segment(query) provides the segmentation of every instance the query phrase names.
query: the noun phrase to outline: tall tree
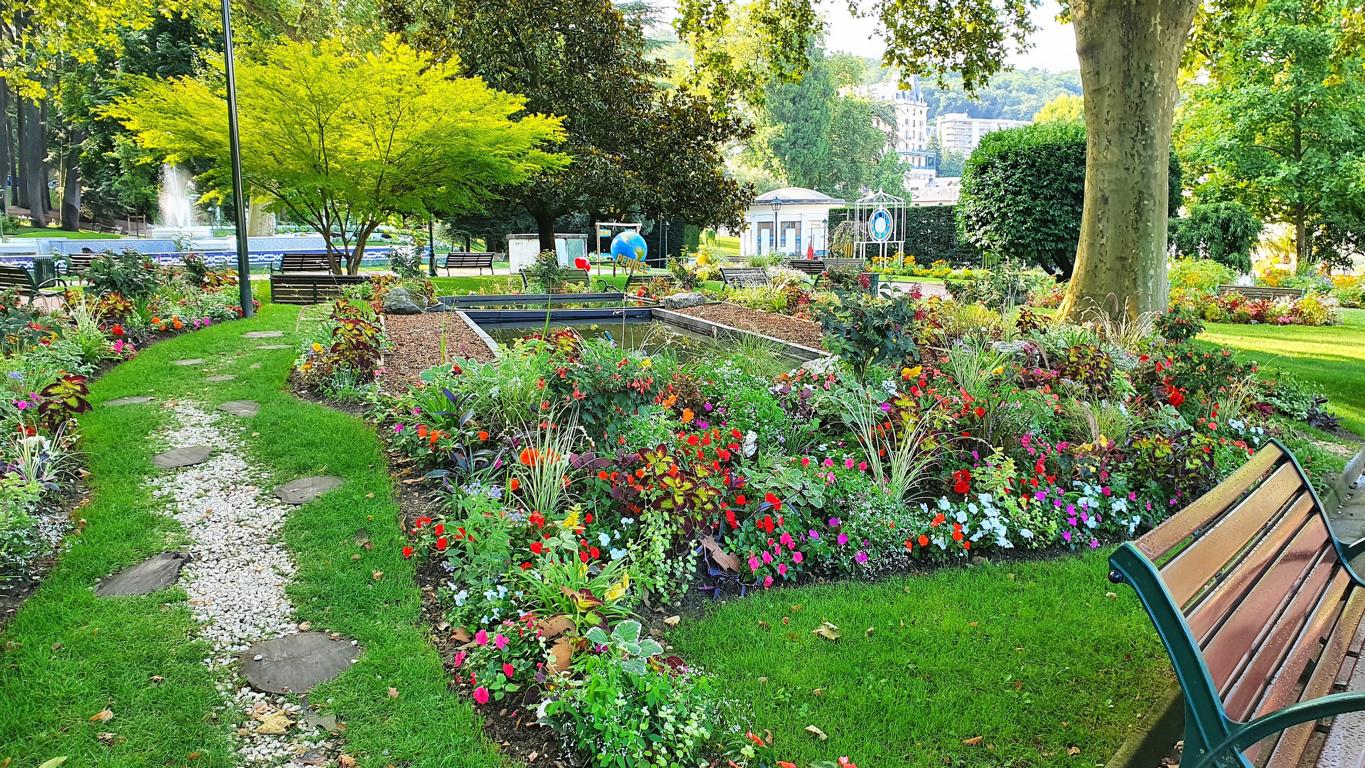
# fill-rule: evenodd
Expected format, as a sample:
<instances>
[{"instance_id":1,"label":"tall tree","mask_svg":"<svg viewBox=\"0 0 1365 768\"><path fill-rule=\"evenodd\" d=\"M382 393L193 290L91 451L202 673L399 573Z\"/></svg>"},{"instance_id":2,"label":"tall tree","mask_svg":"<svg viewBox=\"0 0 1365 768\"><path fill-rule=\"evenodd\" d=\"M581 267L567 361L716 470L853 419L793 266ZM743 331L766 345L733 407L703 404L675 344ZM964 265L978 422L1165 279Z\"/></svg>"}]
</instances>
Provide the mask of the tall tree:
<instances>
[{"instance_id":1,"label":"tall tree","mask_svg":"<svg viewBox=\"0 0 1365 768\"><path fill-rule=\"evenodd\" d=\"M377 54L357 52L336 41L279 43L258 51L258 58L238 62L237 76L243 176L252 188L272 196L277 208L312 226L325 240L336 271L357 272L368 239L381 223L404 215L429 216L436 211L474 211L493 198L496 187L520 183L539 171L563 166L567 158L547 152L546 145L563 137L557 118L534 114L512 119L526 107L523 97L495 90L476 78L459 78L455 62L438 63L394 39L386 40ZM219 197L231 182L224 96L219 78L182 78L148 82L140 92L117 100L108 111L136 133L140 144L170 159L203 159L212 165L200 178Z\"/></svg>"},{"instance_id":2,"label":"tall tree","mask_svg":"<svg viewBox=\"0 0 1365 768\"><path fill-rule=\"evenodd\" d=\"M640 16L630 7L617 7L609 0L392 0L382 5L389 27L440 61L458 61L464 73L482 78L492 86L525 94L530 111L562 116L566 139L561 150L573 159L569 167L540 175L506 194L521 203L535 220L542 250L554 249L554 221L565 213L582 212L589 216L668 213L703 225L738 224L744 194L722 174L721 151L728 140L742 133L742 126L719 109L717 102L692 89L668 91L661 87L665 71L663 62L649 56Z\"/></svg>"},{"instance_id":3,"label":"tall tree","mask_svg":"<svg viewBox=\"0 0 1365 768\"><path fill-rule=\"evenodd\" d=\"M1094 308L1131 316L1165 308L1167 289L1165 270L1168 197L1167 174L1179 65L1200 0L1071 0L1068 13L1075 30L1083 90L1088 147L1085 199L1075 273L1062 308L1065 317L1076 318ZM1039 0L852 0L855 8L880 20L886 45L883 61L909 75L959 72L965 89L976 90L1000 69L1009 53L1027 47L1027 37L1034 29L1029 12L1040 4ZM712 34L726 0L682 0L677 25L684 41Z\"/></svg>"},{"instance_id":4,"label":"tall tree","mask_svg":"<svg viewBox=\"0 0 1365 768\"><path fill-rule=\"evenodd\" d=\"M1288 223L1293 228L1296 258L1301 270L1311 267L1334 229L1360 230L1365 224L1365 43L1351 41L1344 23L1352 4L1338 0L1265 0L1246 12L1224 20L1219 29L1219 49L1201 61L1202 78L1191 83L1182 106L1178 135L1180 149L1199 183L1195 190L1201 200L1237 200L1265 219Z\"/></svg>"}]
</instances>

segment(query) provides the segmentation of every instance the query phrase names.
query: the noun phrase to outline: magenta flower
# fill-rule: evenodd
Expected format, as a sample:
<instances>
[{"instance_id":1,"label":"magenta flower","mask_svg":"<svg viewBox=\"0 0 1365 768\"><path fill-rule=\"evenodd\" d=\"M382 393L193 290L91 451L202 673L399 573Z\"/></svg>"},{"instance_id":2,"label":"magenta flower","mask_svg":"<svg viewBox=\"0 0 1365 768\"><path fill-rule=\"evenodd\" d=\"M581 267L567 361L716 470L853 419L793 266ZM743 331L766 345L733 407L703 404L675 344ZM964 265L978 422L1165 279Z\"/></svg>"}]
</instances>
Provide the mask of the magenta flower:
<instances>
[{"instance_id":1,"label":"magenta flower","mask_svg":"<svg viewBox=\"0 0 1365 768\"><path fill-rule=\"evenodd\" d=\"M836 541L839 546L842 546L848 543L849 538L846 534L842 532L838 534Z\"/></svg>"},{"instance_id":2,"label":"magenta flower","mask_svg":"<svg viewBox=\"0 0 1365 768\"><path fill-rule=\"evenodd\" d=\"M861 564L865 564L868 560L868 555L866 551L860 550L855 554L855 561Z\"/></svg>"},{"instance_id":3,"label":"magenta flower","mask_svg":"<svg viewBox=\"0 0 1365 768\"><path fill-rule=\"evenodd\" d=\"M487 704L490 698L488 690L484 686L480 686L475 688L472 695L475 702L479 705Z\"/></svg>"},{"instance_id":4,"label":"magenta flower","mask_svg":"<svg viewBox=\"0 0 1365 768\"><path fill-rule=\"evenodd\" d=\"M800 564L804 561L804 556L802 552L798 551L794 551L792 554L792 559L795 564Z\"/></svg>"},{"instance_id":5,"label":"magenta flower","mask_svg":"<svg viewBox=\"0 0 1365 768\"><path fill-rule=\"evenodd\" d=\"M751 573L757 571L761 564L757 557L751 556L749 559L748 563L751 569Z\"/></svg>"},{"instance_id":6,"label":"magenta flower","mask_svg":"<svg viewBox=\"0 0 1365 768\"><path fill-rule=\"evenodd\" d=\"M482 646L486 646L489 640L487 632L481 629L476 632L474 639L477 645Z\"/></svg>"},{"instance_id":7,"label":"magenta flower","mask_svg":"<svg viewBox=\"0 0 1365 768\"><path fill-rule=\"evenodd\" d=\"M494 645L499 650L503 650L508 644L508 638L507 638L499 633L494 637Z\"/></svg>"},{"instance_id":8,"label":"magenta flower","mask_svg":"<svg viewBox=\"0 0 1365 768\"><path fill-rule=\"evenodd\" d=\"M456 668L460 668L468 655L466 651L461 650L456 653L453 658L453 666Z\"/></svg>"}]
</instances>

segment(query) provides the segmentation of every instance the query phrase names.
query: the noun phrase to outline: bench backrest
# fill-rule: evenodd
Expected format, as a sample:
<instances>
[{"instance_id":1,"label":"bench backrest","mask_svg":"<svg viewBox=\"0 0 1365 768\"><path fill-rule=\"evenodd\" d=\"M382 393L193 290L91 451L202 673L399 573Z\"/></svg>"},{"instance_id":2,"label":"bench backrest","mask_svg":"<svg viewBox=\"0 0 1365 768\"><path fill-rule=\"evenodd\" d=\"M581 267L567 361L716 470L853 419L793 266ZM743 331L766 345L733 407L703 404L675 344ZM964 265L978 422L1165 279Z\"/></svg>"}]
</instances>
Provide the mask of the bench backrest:
<instances>
[{"instance_id":1,"label":"bench backrest","mask_svg":"<svg viewBox=\"0 0 1365 768\"><path fill-rule=\"evenodd\" d=\"M78 252L65 255L69 261L68 272L71 274L80 274L86 271L89 267L91 263L99 254L91 252Z\"/></svg>"},{"instance_id":2,"label":"bench backrest","mask_svg":"<svg viewBox=\"0 0 1365 768\"><path fill-rule=\"evenodd\" d=\"M331 267L329 258L326 254L306 253L281 253L279 272L301 272L330 271Z\"/></svg>"},{"instance_id":3,"label":"bench backrest","mask_svg":"<svg viewBox=\"0 0 1365 768\"><path fill-rule=\"evenodd\" d=\"M736 268L724 267L719 269L725 286L738 288L767 286L771 284L770 278L762 268L746 267Z\"/></svg>"},{"instance_id":4,"label":"bench backrest","mask_svg":"<svg viewBox=\"0 0 1365 768\"><path fill-rule=\"evenodd\" d=\"M1333 637L1353 581L1318 500L1296 460L1281 446L1273 441L1212 490L1133 543L1124 545L1110 558L1117 574L1137 589L1169 651L1188 704L1196 719L1217 723L1225 717L1238 722L1288 706L1303 697L1319 696L1327 691L1301 690L1301 677L1324 656L1323 643ZM1329 686L1341 659L1324 674Z\"/></svg>"},{"instance_id":5,"label":"bench backrest","mask_svg":"<svg viewBox=\"0 0 1365 768\"><path fill-rule=\"evenodd\" d=\"M1219 285L1216 294L1221 295L1232 293L1238 293L1251 300L1261 300L1265 299L1272 300L1283 298L1297 299L1302 297L1306 291L1299 288L1255 286Z\"/></svg>"},{"instance_id":6,"label":"bench backrest","mask_svg":"<svg viewBox=\"0 0 1365 768\"><path fill-rule=\"evenodd\" d=\"M14 290L23 295L30 295L35 292L36 288L32 274L22 266L14 265L0 265L0 292Z\"/></svg>"},{"instance_id":7,"label":"bench backrest","mask_svg":"<svg viewBox=\"0 0 1365 768\"><path fill-rule=\"evenodd\" d=\"M811 275L817 275L821 273L825 270L825 262L820 259L793 259L786 262L786 267Z\"/></svg>"},{"instance_id":8,"label":"bench backrest","mask_svg":"<svg viewBox=\"0 0 1365 768\"><path fill-rule=\"evenodd\" d=\"M270 276L271 302L278 304L308 305L329 302L342 298L344 289L348 286L368 282L371 277L363 275L305 274L274 274Z\"/></svg>"},{"instance_id":9,"label":"bench backrest","mask_svg":"<svg viewBox=\"0 0 1365 768\"><path fill-rule=\"evenodd\" d=\"M444 268L491 268L495 254L491 252L451 252L446 255L444 263Z\"/></svg>"},{"instance_id":10,"label":"bench backrest","mask_svg":"<svg viewBox=\"0 0 1365 768\"><path fill-rule=\"evenodd\" d=\"M862 270L865 265L865 260L860 258L825 258L824 262L826 269L853 270Z\"/></svg>"},{"instance_id":11,"label":"bench backrest","mask_svg":"<svg viewBox=\"0 0 1365 768\"><path fill-rule=\"evenodd\" d=\"M647 285L656 281L662 282L672 286L678 286L678 278L674 275L670 273L652 273L650 274L632 274L628 276L624 286L628 289L632 284L639 285Z\"/></svg>"}]
</instances>

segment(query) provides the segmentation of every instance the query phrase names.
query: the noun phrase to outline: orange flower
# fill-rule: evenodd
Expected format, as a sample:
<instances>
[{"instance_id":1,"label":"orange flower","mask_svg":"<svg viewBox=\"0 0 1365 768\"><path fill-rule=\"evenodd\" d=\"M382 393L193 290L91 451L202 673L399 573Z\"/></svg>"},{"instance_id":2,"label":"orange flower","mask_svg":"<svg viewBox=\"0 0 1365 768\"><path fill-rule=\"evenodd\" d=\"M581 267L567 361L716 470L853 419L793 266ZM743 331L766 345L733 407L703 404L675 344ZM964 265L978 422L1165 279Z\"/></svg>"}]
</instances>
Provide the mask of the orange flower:
<instances>
[{"instance_id":1,"label":"orange flower","mask_svg":"<svg viewBox=\"0 0 1365 768\"><path fill-rule=\"evenodd\" d=\"M481 430L478 434L478 439L481 441L487 441L489 438L489 432L485 430Z\"/></svg>"},{"instance_id":2,"label":"orange flower","mask_svg":"<svg viewBox=\"0 0 1365 768\"><path fill-rule=\"evenodd\" d=\"M689 408L685 408L682 412L681 418L683 423L690 423L694 420L695 416L693 411Z\"/></svg>"},{"instance_id":3,"label":"orange flower","mask_svg":"<svg viewBox=\"0 0 1365 768\"><path fill-rule=\"evenodd\" d=\"M519 490L520 486L519 478L518 480L516 477L510 479L508 487L511 492L515 492Z\"/></svg>"},{"instance_id":4,"label":"orange flower","mask_svg":"<svg viewBox=\"0 0 1365 768\"><path fill-rule=\"evenodd\" d=\"M526 466L534 466L538 458L538 453L535 448L527 447L522 449L519 455L519 462Z\"/></svg>"}]
</instances>

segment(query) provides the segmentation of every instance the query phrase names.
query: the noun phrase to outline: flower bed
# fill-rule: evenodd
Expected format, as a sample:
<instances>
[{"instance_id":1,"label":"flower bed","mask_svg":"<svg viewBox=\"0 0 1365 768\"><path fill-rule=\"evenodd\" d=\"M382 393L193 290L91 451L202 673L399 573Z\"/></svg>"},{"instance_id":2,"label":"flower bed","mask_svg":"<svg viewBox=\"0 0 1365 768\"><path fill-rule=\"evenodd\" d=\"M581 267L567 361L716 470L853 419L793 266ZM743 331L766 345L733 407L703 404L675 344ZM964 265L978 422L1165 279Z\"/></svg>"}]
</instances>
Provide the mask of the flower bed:
<instances>
[{"instance_id":1,"label":"flower bed","mask_svg":"<svg viewBox=\"0 0 1365 768\"><path fill-rule=\"evenodd\" d=\"M104 367L132 357L140 347L160 336L206 327L219 321L240 317L235 278L210 271L192 257L187 257L184 270L172 273L136 253L104 254L93 259L84 291L68 291L61 310L47 313L13 294L0 294L0 369L7 395L0 401L0 551L0 593L18 594L33 581L35 563L57 546L68 523L63 508L78 478L75 416L89 409L87 379Z\"/></svg>"},{"instance_id":2,"label":"flower bed","mask_svg":"<svg viewBox=\"0 0 1365 768\"><path fill-rule=\"evenodd\" d=\"M665 353L648 356L563 331L516 345L496 362L461 359L424 370L418 388L378 400L377 420L392 450L425 478L433 502L410 515L406 556L423 558L451 643L449 666L474 703L524 728L542 726L558 734L567 761L599 765L674 765L726 759L747 766L784 765L755 725L727 710L703 673L667 651L660 626L648 631L635 617L699 595L731 595L819 578L865 578L914 566L1006 552L1094 548L1156 524L1237 467L1272 433L1288 438L1311 472L1323 457L1281 425L1320 413L1322 401L1288 381L1263 383L1250 365L1130 328L1050 325L1026 310L1008 316L953 302L889 302L850 295L822 314L827 346L845 359L794 370L741 352L682 364Z\"/></svg>"}]
</instances>

